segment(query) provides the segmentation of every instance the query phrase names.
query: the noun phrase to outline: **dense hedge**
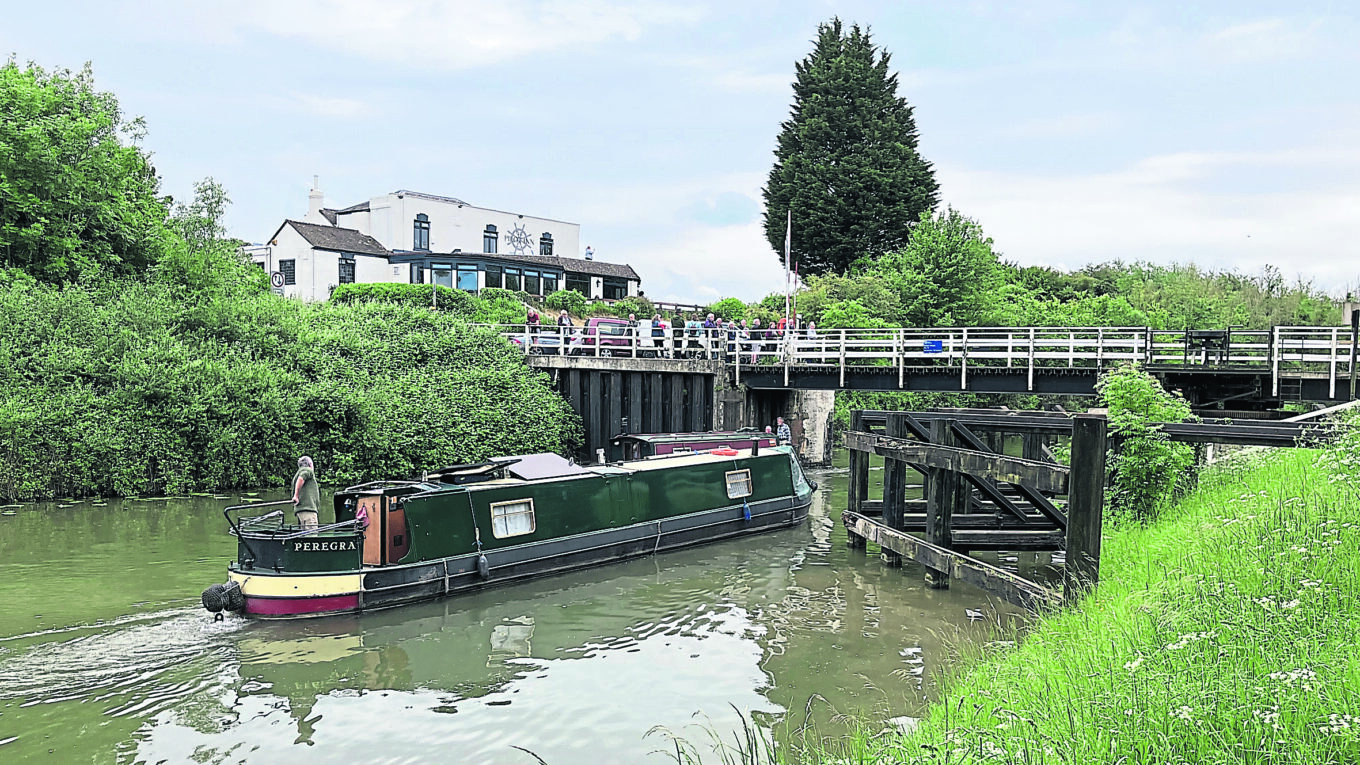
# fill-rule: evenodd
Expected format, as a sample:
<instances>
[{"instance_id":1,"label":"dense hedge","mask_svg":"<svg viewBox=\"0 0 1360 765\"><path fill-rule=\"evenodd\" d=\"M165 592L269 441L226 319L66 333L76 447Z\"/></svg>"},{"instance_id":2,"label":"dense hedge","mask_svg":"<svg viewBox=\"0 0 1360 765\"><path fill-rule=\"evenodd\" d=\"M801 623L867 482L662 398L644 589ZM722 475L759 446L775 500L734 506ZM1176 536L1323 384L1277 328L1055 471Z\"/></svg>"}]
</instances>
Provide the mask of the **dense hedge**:
<instances>
[{"instance_id":1,"label":"dense hedge","mask_svg":"<svg viewBox=\"0 0 1360 765\"><path fill-rule=\"evenodd\" d=\"M14 286L0 292L0 498L15 500L94 494L142 495L273 485L287 480L300 453L314 456L323 482L343 483L379 477L404 477L424 469L506 453L571 450L579 438L580 422L540 374L531 372L503 340L448 312L353 298L313 306L264 294L183 300L167 285L128 280L94 287Z\"/></svg>"},{"instance_id":2,"label":"dense hedge","mask_svg":"<svg viewBox=\"0 0 1360 765\"><path fill-rule=\"evenodd\" d=\"M332 303L347 305L368 302L381 302L417 308L428 308L435 307L439 310L470 318L475 310L475 298L467 292L442 286L392 283L339 284L330 297ZM432 297L432 289L437 295Z\"/></svg>"}]
</instances>

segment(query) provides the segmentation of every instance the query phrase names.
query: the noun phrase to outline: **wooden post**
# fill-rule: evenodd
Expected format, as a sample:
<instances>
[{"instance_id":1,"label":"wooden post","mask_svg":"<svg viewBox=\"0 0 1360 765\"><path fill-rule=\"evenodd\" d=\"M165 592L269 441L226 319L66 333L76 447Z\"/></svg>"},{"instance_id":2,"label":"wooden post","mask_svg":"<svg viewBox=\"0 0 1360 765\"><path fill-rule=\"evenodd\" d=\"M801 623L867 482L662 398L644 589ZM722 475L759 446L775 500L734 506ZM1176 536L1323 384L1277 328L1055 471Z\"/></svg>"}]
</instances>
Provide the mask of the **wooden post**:
<instances>
[{"instance_id":1,"label":"wooden post","mask_svg":"<svg viewBox=\"0 0 1360 765\"><path fill-rule=\"evenodd\" d=\"M847 511L860 512L863 497L861 487L867 488L869 453L852 449L849 455L849 476L847 500ZM863 550L867 545L867 540L863 537L847 531L847 544L850 549ZM862 431L864 426L862 413L859 409L851 412L850 431Z\"/></svg>"},{"instance_id":2,"label":"wooden post","mask_svg":"<svg viewBox=\"0 0 1360 765\"><path fill-rule=\"evenodd\" d=\"M926 512L926 541L947 549L952 549L952 517L959 492L960 477L958 473L944 468L928 468L928 490ZM954 419L942 419L931 422L931 442L937 445L955 446L953 431ZM927 587L934 589L947 589L949 585L949 572L927 567L925 579Z\"/></svg>"},{"instance_id":3,"label":"wooden post","mask_svg":"<svg viewBox=\"0 0 1360 765\"><path fill-rule=\"evenodd\" d=\"M1350 379L1350 399L1355 400L1357 389L1357 352L1360 347L1360 308L1353 309L1350 319L1351 325L1351 345L1349 369Z\"/></svg>"},{"instance_id":4,"label":"wooden post","mask_svg":"<svg viewBox=\"0 0 1360 765\"><path fill-rule=\"evenodd\" d=\"M1044 459L1042 448L1042 443L1041 436L1031 433L1027 433L1022 435L1022 458L1029 460L1033 460L1040 461Z\"/></svg>"},{"instance_id":5,"label":"wooden post","mask_svg":"<svg viewBox=\"0 0 1360 765\"><path fill-rule=\"evenodd\" d=\"M885 459L883 501L883 523L891 528L902 529L904 525L905 486L906 478L906 464L898 459ZM905 438L910 435L904 417L899 414L888 414L885 426L886 436ZM900 567L902 563L902 555L885 548L881 554L882 562L891 567Z\"/></svg>"},{"instance_id":6,"label":"wooden post","mask_svg":"<svg viewBox=\"0 0 1360 765\"><path fill-rule=\"evenodd\" d=\"M885 463L884 502L884 523L892 528L901 530L904 526L907 463L899 460L889 459ZM897 438L910 438L910 433L902 414L889 414L886 425L886 435Z\"/></svg>"},{"instance_id":7,"label":"wooden post","mask_svg":"<svg viewBox=\"0 0 1360 765\"><path fill-rule=\"evenodd\" d=\"M1103 415L1080 414L1073 417L1071 467L1068 501L1068 518L1065 573L1064 578L1064 601L1070 605L1095 588L1098 582L1102 519L1104 499L1107 423Z\"/></svg>"}]
</instances>

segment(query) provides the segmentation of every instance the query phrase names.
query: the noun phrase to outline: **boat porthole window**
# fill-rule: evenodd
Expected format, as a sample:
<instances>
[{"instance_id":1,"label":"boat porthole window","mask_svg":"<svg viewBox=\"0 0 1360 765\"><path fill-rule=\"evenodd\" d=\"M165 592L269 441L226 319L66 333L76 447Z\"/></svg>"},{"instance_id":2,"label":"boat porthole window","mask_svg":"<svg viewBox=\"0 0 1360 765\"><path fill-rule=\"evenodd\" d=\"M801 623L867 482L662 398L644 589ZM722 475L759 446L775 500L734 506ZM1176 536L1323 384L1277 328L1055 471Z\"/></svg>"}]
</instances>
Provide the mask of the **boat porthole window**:
<instances>
[{"instance_id":1,"label":"boat porthole window","mask_svg":"<svg viewBox=\"0 0 1360 765\"><path fill-rule=\"evenodd\" d=\"M534 533L536 526L533 503L532 498L491 504L492 526L493 535L497 538L510 537Z\"/></svg>"},{"instance_id":2,"label":"boat porthole window","mask_svg":"<svg viewBox=\"0 0 1360 765\"><path fill-rule=\"evenodd\" d=\"M726 472L726 478L727 496L731 499L743 498L752 495L752 482L750 469Z\"/></svg>"}]
</instances>

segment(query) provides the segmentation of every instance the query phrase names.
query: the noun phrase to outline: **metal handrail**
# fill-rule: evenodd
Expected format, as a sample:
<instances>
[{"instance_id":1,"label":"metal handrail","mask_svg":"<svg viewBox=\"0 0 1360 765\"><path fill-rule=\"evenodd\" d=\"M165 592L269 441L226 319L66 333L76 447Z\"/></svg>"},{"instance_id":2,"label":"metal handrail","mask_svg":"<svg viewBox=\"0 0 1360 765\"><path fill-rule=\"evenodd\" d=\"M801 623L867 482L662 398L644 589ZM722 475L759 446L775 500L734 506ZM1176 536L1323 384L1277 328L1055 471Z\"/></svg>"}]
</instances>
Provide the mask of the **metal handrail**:
<instances>
[{"instance_id":1,"label":"metal handrail","mask_svg":"<svg viewBox=\"0 0 1360 765\"><path fill-rule=\"evenodd\" d=\"M303 537L317 535L321 532L339 530L351 527L357 528L358 521L356 518L307 529L302 529L288 534L270 535L270 539L285 541Z\"/></svg>"},{"instance_id":2,"label":"metal handrail","mask_svg":"<svg viewBox=\"0 0 1360 765\"><path fill-rule=\"evenodd\" d=\"M253 559L258 558L253 549L240 537L240 528L237 523L233 521L230 515L232 511L248 508L254 508L267 507L286 504L292 504L292 499L288 500L282 500L263 503L251 503L229 506L223 510L224 517L227 521L232 530L232 533L239 539Z\"/></svg>"}]
</instances>

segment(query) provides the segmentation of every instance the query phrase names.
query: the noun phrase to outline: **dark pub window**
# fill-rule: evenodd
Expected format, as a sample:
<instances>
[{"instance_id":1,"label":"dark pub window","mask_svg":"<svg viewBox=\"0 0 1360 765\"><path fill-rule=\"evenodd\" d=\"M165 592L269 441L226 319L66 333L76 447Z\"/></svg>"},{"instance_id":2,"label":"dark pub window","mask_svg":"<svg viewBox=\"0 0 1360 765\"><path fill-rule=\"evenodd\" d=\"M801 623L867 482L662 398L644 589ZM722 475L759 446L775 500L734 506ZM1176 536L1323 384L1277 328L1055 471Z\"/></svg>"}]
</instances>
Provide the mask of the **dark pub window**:
<instances>
[{"instance_id":1,"label":"dark pub window","mask_svg":"<svg viewBox=\"0 0 1360 765\"><path fill-rule=\"evenodd\" d=\"M538 271L528 270L524 270L524 291L532 295L537 295L541 294L540 276Z\"/></svg>"},{"instance_id":2,"label":"dark pub window","mask_svg":"<svg viewBox=\"0 0 1360 765\"><path fill-rule=\"evenodd\" d=\"M338 284L351 284L355 282L355 270L356 268L354 259L341 259L339 263L339 273Z\"/></svg>"},{"instance_id":3,"label":"dark pub window","mask_svg":"<svg viewBox=\"0 0 1360 765\"><path fill-rule=\"evenodd\" d=\"M287 259L278 261L279 269L283 276L285 285L296 285L295 268L295 260L291 259Z\"/></svg>"},{"instance_id":4,"label":"dark pub window","mask_svg":"<svg viewBox=\"0 0 1360 765\"><path fill-rule=\"evenodd\" d=\"M415 216L413 236L413 249L425 251L429 250L429 245L430 225L427 215L422 213Z\"/></svg>"},{"instance_id":5,"label":"dark pub window","mask_svg":"<svg viewBox=\"0 0 1360 765\"><path fill-rule=\"evenodd\" d=\"M503 285L503 277L502 279L503 270L501 266L495 266L489 265L485 267L485 275L486 287L491 288L501 288Z\"/></svg>"},{"instance_id":6,"label":"dark pub window","mask_svg":"<svg viewBox=\"0 0 1360 765\"><path fill-rule=\"evenodd\" d=\"M558 275L553 273L544 273L543 278L543 295L550 295L559 290L558 283Z\"/></svg>"},{"instance_id":7,"label":"dark pub window","mask_svg":"<svg viewBox=\"0 0 1360 765\"><path fill-rule=\"evenodd\" d=\"M553 257L553 239L550 232L544 232L541 237L540 242L540 255L546 257Z\"/></svg>"},{"instance_id":8,"label":"dark pub window","mask_svg":"<svg viewBox=\"0 0 1360 765\"><path fill-rule=\"evenodd\" d=\"M576 291L586 297L591 297L590 292L590 276L572 273L567 273L565 281L566 285L566 289Z\"/></svg>"},{"instance_id":9,"label":"dark pub window","mask_svg":"<svg viewBox=\"0 0 1360 765\"><path fill-rule=\"evenodd\" d=\"M621 300L627 296L627 285L625 280L619 279L605 278L603 281L603 298L609 300Z\"/></svg>"},{"instance_id":10,"label":"dark pub window","mask_svg":"<svg viewBox=\"0 0 1360 765\"><path fill-rule=\"evenodd\" d=\"M422 265L418 263L412 263L410 266L410 283L415 284L424 284L424 277Z\"/></svg>"},{"instance_id":11,"label":"dark pub window","mask_svg":"<svg viewBox=\"0 0 1360 765\"><path fill-rule=\"evenodd\" d=\"M517 291L521 290L521 273L519 269L506 268L504 272L504 288L513 291Z\"/></svg>"},{"instance_id":12,"label":"dark pub window","mask_svg":"<svg viewBox=\"0 0 1360 765\"><path fill-rule=\"evenodd\" d=\"M488 224L484 231L484 253L490 254L494 254L498 252L497 246L498 240L498 236L497 229L495 225Z\"/></svg>"}]
</instances>

